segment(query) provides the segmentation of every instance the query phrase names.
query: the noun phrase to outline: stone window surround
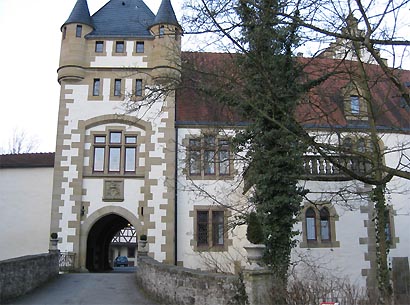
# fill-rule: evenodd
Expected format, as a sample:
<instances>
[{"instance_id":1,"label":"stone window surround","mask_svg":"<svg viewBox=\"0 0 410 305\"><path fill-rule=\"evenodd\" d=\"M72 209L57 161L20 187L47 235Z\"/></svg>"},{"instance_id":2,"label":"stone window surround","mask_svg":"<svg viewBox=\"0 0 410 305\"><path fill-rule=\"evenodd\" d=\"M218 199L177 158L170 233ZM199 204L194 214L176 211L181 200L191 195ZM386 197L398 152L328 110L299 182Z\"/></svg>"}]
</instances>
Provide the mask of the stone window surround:
<instances>
[{"instance_id":1,"label":"stone window surround","mask_svg":"<svg viewBox=\"0 0 410 305\"><path fill-rule=\"evenodd\" d=\"M104 40L96 40L94 43L94 55L97 56L105 56L107 55L106 48L106 44ZM103 52L96 52L96 47L97 43L102 43L103 48L102 51Z\"/></svg>"},{"instance_id":2,"label":"stone window surround","mask_svg":"<svg viewBox=\"0 0 410 305\"><path fill-rule=\"evenodd\" d=\"M368 114L367 105L362 92L363 90L356 84L352 81L343 89L344 103L344 110L345 116L347 120L368 120ZM351 99L353 96L358 97L359 101L359 113L357 114L352 113L351 105L352 107Z\"/></svg>"},{"instance_id":3,"label":"stone window surround","mask_svg":"<svg viewBox=\"0 0 410 305\"><path fill-rule=\"evenodd\" d=\"M110 100L119 101L117 100L122 100L124 99L125 85L125 79L118 77L111 79L110 86ZM119 95L115 95L115 89L116 81L120 80L120 90Z\"/></svg>"},{"instance_id":4,"label":"stone window surround","mask_svg":"<svg viewBox=\"0 0 410 305\"><path fill-rule=\"evenodd\" d=\"M189 213L193 220L193 238L190 243L194 251L201 252L205 251L210 252L222 252L227 251L229 246L233 244L232 239L229 239L228 232L228 220L231 215L231 210L218 206L197 205L194 206L194 210ZM213 231L212 212L214 211L224 211L224 245L219 245L213 246ZM208 211L208 245L197 246L197 229L198 225L197 220L197 211Z\"/></svg>"},{"instance_id":5,"label":"stone window surround","mask_svg":"<svg viewBox=\"0 0 410 305\"><path fill-rule=\"evenodd\" d=\"M144 54L145 52L145 42L141 40L137 40L136 42L135 40L135 49L133 51L134 54ZM138 45L142 46L142 53L140 50L138 53Z\"/></svg>"},{"instance_id":6,"label":"stone window surround","mask_svg":"<svg viewBox=\"0 0 410 305\"><path fill-rule=\"evenodd\" d=\"M190 147L189 143L191 139L200 139L202 144L204 141L204 136L215 136L217 141L222 140L230 140L230 137L228 136L210 132L204 132L199 135L186 135L182 142L184 148L185 146L186 152L185 166L183 169L183 173L187 175L190 179L195 180L229 180L233 179L234 173L235 175L232 153L233 150L229 149L229 154L230 158L229 163L230 173L226 175L220 175L219 173L218 158L218 154L216 154L216 165L215 174L205 174L203 169L204 145L201 144L201 174L195 175L190 175ZM216 147L218 146L216 143Z\"/></svg>"},{"instance_id":7,"label":"stone window surround","mask_svg":"<svg viewBox=\"0 0 410 305\"><path fill-rule=\"evenodd\" d=\"M139 101L144 99L145 93L145 85L148 81L145 75L135 75L137 76L132 78L132 87L130 92L126 91L125 85L130 78L120 78L122 77L109 78L110 88L110 94L109 99L112 101L123 101L127 96L132 100ZM89 88L88 101L103 101L104 80L108 78L100 77L92 77L89 84ZM121 93L118 97L114 95L115 87L115 80L119 79L121 80ZM141 79L142 83L142 95L140 96L135 95L136 89L136 81ZM99 79L100 81L99 95L94 96L93 94L94 84L94 80Z\"/></svg>"},{"instance_id":8,"label":"stone window surround","mask_svg":"<svg viewBox=\"0 0 410 305\"><path fill-rule=\"evenodd\" d=\"M125 40L115 40L113 44L113 48L112 52L113 56L126 56L127 52L126 47L127 49L127 44ZM123 52L117 52L117 45L119 45L122 44L123 46Z\"/></svg>"},{"instance_id":9,"label":"stone window surround","mask_svg":"<svg viewBox=\"0 0 410 305\"><path fill-rule=\"evenodd\" d=\"M142 40L143 39L133 40L135 39L113 40L104 40L100 38L99 39L91 40L90 39L91 43L88 48L91 48L90 53L95 56L108 56L107 49L107 42L112 42L111 56L127 56L128 52L128 42L132 41L133 43L132 52L132 56L136 56L143 57L143 61L147 62L147 49L150 44L150 40L152 40L155 38L150 38ZM124 52L118 53L116 51L116 42L124 42ZM96 46L95 46L97 42L103 42L103 52L96 52ZM144 43L144 52L137 52L137 43Z\"/></svg>"},{"instance_id":10,"label":"stone window surround","mask_svg":"<svg viewBox=\"0 0 410 305\"><path fill-rule=\"evenodd\" d=\"M90 143L89 156L89 164L84 169L84 176L94 177L98 176L107 177L116 177L120 176L133 177L144 177L144 167L139 166L138 162L140 157L138 148L143 144L141 141L141 133L137 131L130 132L126 131L126 126L107 126L104 131L91 131L91 135L87 136L85 142ZM94 137L100 135L106 137L106 141L105 147L109 147L109 138L110 132L114 132L117 131L122 131L122 140L121 147L125 147L125 136L135 136L137 139L137 143L135 144L136 152L136 172L124 172L124 155L125 151L122 149L120 172L108 172L108 154L109 153L105 152L104 168L104 172L93 172L94 162Z\"/></svg>"},{"instance_id":11,"label":"stone window surround","mask_svg":"<svg viewBox=\"0 0 410 305\"><path fill-rule=\"evenodd\" d=\"M388 208L389 213L388 217L390 234L390 239L389 249L395 249L397 245L400 241L400 237L396 237L395 230L395 223L394 218L397 214L393 207L389 205ZM360 238L359 241L360 244L367 244L368 240L365 238ZM371 218L373 219L375 216L375 211L371 211L372 215ZM370 221L366 220L365 228L369 226L368 222ZM362 213L366 212L366 208L361 208Z\"/></svg>"},{"instance_id":12,"label":"stone window surround","mask_svg":"<svg viewBox=\"0 0 410 305\"><path fill-rule=\"evenodd\" d=\"M89 88L88 99L92 101L95 100L102 100L103 96L103 87L104 87L103 83L103 79L98 77L92 77L94 78L90 78ZM99 95L94 95L94 86L95 80L99 80L100 84L99 85Z\"/></svg>"},{"instance_id":13,"label":"stone window surround","mask_svg":"<svg viewBox=\"0 0 410 305\"><path fill-rule=\"evenodd\" d=\"M335 222L339 220L339 216L337 215L336 210L330 203L326 202L319 202L315 204L306 204L302 210L299 218L302 223L302 240L299 244L300 248L336 248L340 247L340 242L336 240L336 229ZM328 209L330 216L330 240L321 240L320 231L320 209L324 207ZM306 212L310 207L315 211L316 219L315 226L316 224L316 240L307 240Z\"/></svg>"}]
</instances>

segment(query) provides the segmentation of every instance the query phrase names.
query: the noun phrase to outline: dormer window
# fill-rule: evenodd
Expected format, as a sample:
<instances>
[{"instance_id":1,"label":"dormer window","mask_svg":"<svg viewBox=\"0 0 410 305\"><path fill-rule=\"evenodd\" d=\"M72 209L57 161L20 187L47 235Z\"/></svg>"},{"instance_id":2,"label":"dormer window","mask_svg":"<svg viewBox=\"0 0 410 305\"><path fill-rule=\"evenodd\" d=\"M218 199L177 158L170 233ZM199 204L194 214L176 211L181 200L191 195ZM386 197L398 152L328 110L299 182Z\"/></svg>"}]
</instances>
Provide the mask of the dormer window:
<instances>
[{"instance_id":1,"label":"dormer window","mask_svg":"<svg viewBox=\"0 0 410 305\"><path fill-rule=\"evenodd\" d=\"M360 113L360 101L359 96L353 95L351 96L350 97L350 111L352 115L359 115Z\"/></svg>"},{"instance_id":2,"label":"dormer window","mask_svg":"<svg viewBox=\"0 0 410 305\"><path fill-rule=\"evenodd\" d=\"M77 25L76 28L76 37L81 37L82 35L82 25Z\"/></svg>"}]
</instances>

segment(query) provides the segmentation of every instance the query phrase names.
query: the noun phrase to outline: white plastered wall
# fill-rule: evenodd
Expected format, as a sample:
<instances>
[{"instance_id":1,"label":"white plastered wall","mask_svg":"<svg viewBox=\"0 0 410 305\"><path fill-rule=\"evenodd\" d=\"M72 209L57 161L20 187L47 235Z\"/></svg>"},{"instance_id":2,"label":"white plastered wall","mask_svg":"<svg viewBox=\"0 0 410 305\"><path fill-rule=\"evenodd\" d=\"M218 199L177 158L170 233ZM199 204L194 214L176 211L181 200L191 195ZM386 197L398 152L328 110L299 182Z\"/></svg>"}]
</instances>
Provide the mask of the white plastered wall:
<instances>
[{"instance_id":1,"label":"white plastered wall","mask_svg":"<svg viewBox=\"0 0 410 305\"><path fill-rule=\"evenodd\" d=\"M206 206L223 207L223 205L232 206L236 209L241 206L246 206L247 198L242 195L241 191L242 187L236 188L240 183L240 176L236 175L232 179L222 180L191 180L187 177L185 169L186 155L186 148L182 142L190 137L201 135L201 129L195 129L178 129L178 187L177 191L178 209L177 217L178 233L178 261L183 261L184 267L193 268L200 268L206 270L215 269L219 268L226 272L234 272L236 266L238 262L245 266L246 264L246 252L243 247L250 244L246 238L246 226L240 226L228 231L228 240L232 240L232 244L228 247L227 251L212 251L206 252L195 251L191 243L194 239L194 218L192 217L195 207ZM233 131L226 130L220 135L229 136L233 135ZM241 173L238 163L234 165L236 173ZM213 196L219 200L218 204L213 200ZM238 212L231 209L232 215Z\"/></svg>"},{"instance_id":2,"label":"white plastered wall","mask_svg":"<svg viewBox=\"0 0 410 305\"><path fill-rule=\"evenodd\" d=\"M49 248L51 201L53 174L53 168L20 168L16 169L0 169L0 183L1 187L0 198L0 221L1 225L0 236L0 260L22 256L43 253L47 253Z\"/></svg>"}]
</instances>

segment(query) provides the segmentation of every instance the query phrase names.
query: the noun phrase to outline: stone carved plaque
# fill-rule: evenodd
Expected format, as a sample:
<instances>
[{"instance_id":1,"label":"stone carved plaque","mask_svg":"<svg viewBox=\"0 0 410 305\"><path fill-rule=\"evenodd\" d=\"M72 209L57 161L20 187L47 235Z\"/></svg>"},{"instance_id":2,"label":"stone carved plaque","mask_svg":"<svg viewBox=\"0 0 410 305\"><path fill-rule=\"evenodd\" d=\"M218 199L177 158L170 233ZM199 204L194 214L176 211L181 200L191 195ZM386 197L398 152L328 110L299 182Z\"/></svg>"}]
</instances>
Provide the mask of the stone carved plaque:
<instances>
[{"instance_id":1,"label":"stone carved plaque","mask_svg":"<svg viewBox=\"0 0 410 305\"><path fill-rule=\"evenodd\" d=\"M104 180L103 201L123 201L124 199L124 181L122 180Z\"/></svg>"}]
</instances>

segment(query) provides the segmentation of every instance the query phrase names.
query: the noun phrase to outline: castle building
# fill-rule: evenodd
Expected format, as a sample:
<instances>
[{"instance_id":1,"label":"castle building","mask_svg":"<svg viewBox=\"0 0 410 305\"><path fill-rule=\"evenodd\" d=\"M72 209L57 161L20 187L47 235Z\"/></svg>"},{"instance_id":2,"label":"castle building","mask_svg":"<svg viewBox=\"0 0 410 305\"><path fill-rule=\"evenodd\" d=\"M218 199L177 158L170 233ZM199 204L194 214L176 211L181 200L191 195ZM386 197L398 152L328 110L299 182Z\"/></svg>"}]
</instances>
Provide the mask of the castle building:
<instances>
[{"instance_id":1,"label":"castle building","mask_svg":"<svg viewBox=\"0 0 410 305\"><path fill-rule=\"evenodd\" d=\"M43 249L51 232L59 233L59 251L75 254L75 269L94 271L109 269L113 264L109 245L123 228L133 227L133 239L147 235L148 254L160 262L188 267L235 273L247 264L244 246L248 245L245 226L230 227L231 220L238 211L246 209L248 203L242 180L242 164L233 158L229 140L244 123L229 111L207 100L192 88L176 90L172 85L185 80L181 65L188 61L203 69L228 63L230 54L181 52L182 29L176 17L170 0L163 0L156 15L140 0L111 0L91 17L86 0L78 1L61 29L62 36L58 78L61 88L54 169L39 162L50 155L25 156L23 164L18 162L23 156L0 156L0 173L36 170L53 181L53 185L39 185L36 191L41 191L40 203L45 210L30 223L34 228L36 221L49 223L48 210L51 214L50 228L46 236L37 234ZM300 180L311 192L303 207L297 227L301 233L293 255L295 261L313 262L340 277L345 277L362 287L376 287L376 248L372 202L362 196L346 202L336 195L340 190L369 191L369 185L350 180L315 152L308 152L306 158L306 175ZM307 130L318 135L330 135L340 142L360 150L371 149L366 136L367 113L357 82L345 77L336 77L320 85L321 89L311 95L311 101L317 101L328 114L325 120L320 120L314 110L302 104L299 113ZM410 181L394 177L390 183L389 204L390 210L388 232L392 247L389 256L392 269L407 267L410 254L410 211L409 200ZM385 147L398 147L399 143L410 142L410 115L397 92L380 80L372 88L377 94L384 112L379 121L380 137ZM334 59L341 54L341 45L332 45L336 51L327 50L321 59L307 67L310 74L324 73L334 65ZM400 156L398 151L386 156L385 163L393 166ZM13 202L13 194L5 190L0 208L7 209L5 202ZM410 71L402 71L400 82L410 82ZM348 159L351 168L366 166L353 159ZM377 65L370 66L377 74ZM29 204L27 197L21 204ZM50 201L46 193L53 195Z\"/></svg>"}]
</instances>

